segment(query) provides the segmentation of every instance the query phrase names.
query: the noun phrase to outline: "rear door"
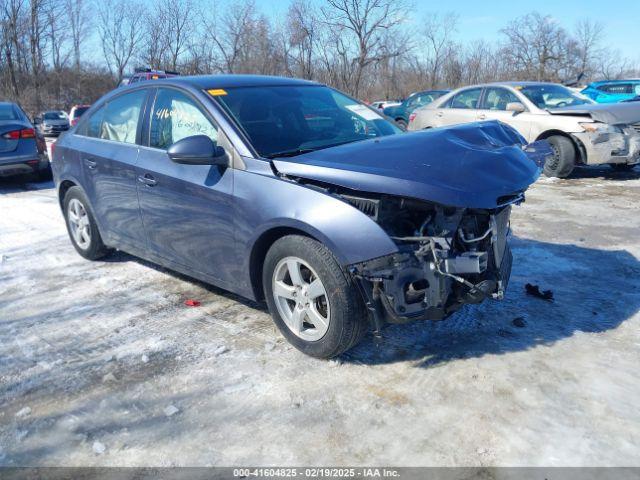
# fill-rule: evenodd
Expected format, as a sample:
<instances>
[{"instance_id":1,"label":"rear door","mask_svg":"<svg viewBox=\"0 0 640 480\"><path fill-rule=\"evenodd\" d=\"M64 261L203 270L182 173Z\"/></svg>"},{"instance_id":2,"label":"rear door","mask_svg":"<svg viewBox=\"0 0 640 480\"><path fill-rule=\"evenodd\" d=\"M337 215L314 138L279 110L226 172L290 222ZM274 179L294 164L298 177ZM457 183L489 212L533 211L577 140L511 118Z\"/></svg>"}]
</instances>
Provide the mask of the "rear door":
<instances>
[{"instance_id":1,"label":"rear door","mask_svg":"<svg viewBox=\"0 0 640 480\"><path fill-rule=\"evenodd\" d=\"M435 111L436 121L436 126L440 126L467 123L477 121L478 117L478 108L482 92L482 88L471 88L460 91L439 108Z\"/></svg>"},{"instance_id":2,"label":"rear door","mask_svg":"<svg viewBox=\"0 0 640 480\"><path fill-rule=\"evenodd\" d=\"M166 152L167 148L178 140L195 135L206 135L223 147L231 158L232 149L208 112L190 93L176 88L164 87L158 89L151 109L146 118L145 138L143 143L148 146L141 148L137 172L137 186L141 210L151 255L207 275L222 283L229 280L229 266L236 266L233 224L233 169L229 167L178 164L171 161Z\"/></svg>"},{"instance_id":3,"label":"rear door","mask_svg":"<svg viewBox=\"0 0 640 480\"><path fill-rule=\"evenodd\" d=\"M478 113L478 120L499 120L513 127L524 137L529 141L532 121L532 115L527 109L523 112L514 112L506 110L507 104L516 102L524 105L522 101L512 92L505 88L501 87L486 87L483 95Z\"/></svg>"},{"instance_id":4,"label":"rear door","mask_svg":"<svg viewBox=\"0 0 640 480\"><path fill-rule=\"evenodd\" d=\"M149 90L139 89L113 98L92 114L76 131L77 138L74 144L83 174L83 186L95 211L99 225L107 243L115 247L142 255L146 248L146 242L139 209L136 186L136 165L140 147L135 143L140 136L142 114Z\"/></svg>"}]
</instances>

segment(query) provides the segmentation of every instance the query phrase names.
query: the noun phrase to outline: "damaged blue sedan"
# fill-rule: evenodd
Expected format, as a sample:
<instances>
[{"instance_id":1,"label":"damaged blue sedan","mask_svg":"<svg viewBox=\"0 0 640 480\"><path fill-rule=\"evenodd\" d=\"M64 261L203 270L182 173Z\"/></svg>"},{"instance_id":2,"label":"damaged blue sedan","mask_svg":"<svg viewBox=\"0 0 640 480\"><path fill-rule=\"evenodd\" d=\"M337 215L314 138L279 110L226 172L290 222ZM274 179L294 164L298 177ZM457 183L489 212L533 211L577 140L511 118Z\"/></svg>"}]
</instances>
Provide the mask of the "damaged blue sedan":
<instances>
[{"instance_id":1,"label":"damaged blue sedan","mask_svg":"<svg viewBox=\"0 0 640 480\"><path fill-rule=\"evenodd\" d=\"M510 208L524 200L524 191L538 178L543 149L530 145L511 127L494 121L406 134L369 107L327 86L302 80L261 76L221 75L173 78L116 89L98 101L56 145L52 164L60 204L73 247L86 259L97 260L116 248L253 300L265 300L278 328L291 344L306 354L323 358L336 356L357 344L368 331L379 332L386 323L444 319L465 304L503 298L513 262L508 242Z\"/></svg>"}]
</instances>

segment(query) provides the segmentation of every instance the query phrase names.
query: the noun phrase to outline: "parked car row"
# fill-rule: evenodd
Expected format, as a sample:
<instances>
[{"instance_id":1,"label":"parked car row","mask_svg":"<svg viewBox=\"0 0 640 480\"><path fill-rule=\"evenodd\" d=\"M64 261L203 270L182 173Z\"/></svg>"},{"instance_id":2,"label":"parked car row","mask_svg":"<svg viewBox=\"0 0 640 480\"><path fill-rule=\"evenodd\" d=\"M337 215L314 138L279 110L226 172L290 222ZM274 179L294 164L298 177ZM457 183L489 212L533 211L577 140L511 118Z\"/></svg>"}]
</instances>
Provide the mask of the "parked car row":
<instances>
[{"instance_id":1,"label":"parked car row","mask_svg":"<svg viewBox=\"0 0 640 480\"><path fill-rule=\"evenodd\" d=\"M0 177L32 173L43 179L51 177L49 163L46 153L46 147L44 139L36 129L22 109L16 103L0 102Z\"/></svg>"},{"instance_id":2,"label":"parked car row","mask_svg":"<svg viewBox=\"0 0 640 480\"><path fill-rule=\"evenodd\" d=\"M505 82L470 86L457 89L414 111L409 126L412 131L486 120L498 120L512 126L528 142L546 140L551 144L554 154L544 165L545 175L564 178L570 175L576 165L610 164L615 169L628 170L640 163L640 104L632 102L604 105L598 105L592 100L561 85L537 82Z\"/></svg>"},{"instance_id":3,"label":"parked car row","mask_svg":"<svg viewBox=\"0 0 640 480\"><path fill-rule=\"evenodd\" d=\"M357 344L368 329L377 332L387 323L445 319L465 305L504 298L513 263L508 238L511 209L525 200L525 192L543 170L549 175L567 176L576 164L610 163L629 167L640 161L640 104L596 105L594 101L561 85L535 82L510 82L471 86L452 91L436 90L414 93L398 105L373 108L327 86L297 79L243 75L216 75L191 77L168 76L152 82L138 81L112 91L89 108L57 141L52 164L57 193L71 242L80 255L93 261L119 249L251 299L266 301L276 326L294 347L310 355L323 358L336 356ZM404 133L403 121L413 133Z\"/></svg>"},{"instance_id":4,"label":"parked car row","mask_svg":"<svg viewBox=\"0 0 640 480\"><path fill-rule=\"evenodd\" d=\"M381 112L324 85L288 78L236 75L167 78L118 88L94 104L71 130L58 140L52 164L59 199L73 247L84 257L95 261L116 248L255 300L265 300L276 325L293 346L310 355L325 358L337 355L357 344L369 328L379 332L385 323L444 319L465 305L504 297L513 263L507 235L511 208L524 200L524 191L538 178L541 163L551 153L546 142L530 145L510 126L495 121L406 134Z\"/></svg>"}]
</instances>

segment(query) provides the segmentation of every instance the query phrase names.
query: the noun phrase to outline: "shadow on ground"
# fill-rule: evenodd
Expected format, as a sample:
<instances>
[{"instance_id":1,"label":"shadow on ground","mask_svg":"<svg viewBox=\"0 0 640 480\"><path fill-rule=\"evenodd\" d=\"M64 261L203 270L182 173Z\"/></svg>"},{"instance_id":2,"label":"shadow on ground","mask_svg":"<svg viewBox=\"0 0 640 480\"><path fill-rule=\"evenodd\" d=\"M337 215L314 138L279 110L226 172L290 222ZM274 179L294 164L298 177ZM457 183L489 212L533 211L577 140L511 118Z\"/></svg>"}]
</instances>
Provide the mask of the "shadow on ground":
<instances>
[{"instance_id":1,"label":"shadow on ground","mask_svg":"<svg viewBox=\"0 0 640 480\"><path fill-rule=\"evenodd\" d=\"M14 193L18 192L51 189L55 187L53 180L38 180L35 175L26 175L18 175L4 178L0 176L0 194Z\"/></svg>"},{"instance_id":2,"label":"shadow on ground","mask_svg":"<svg viewBox=\"0 0 640 480\"><path fill-rule=\"evenodd\" d=\"M357 347L343 355L343 361L374 365L413 360L420 367L432 367L447 362L469 358L478 358L488 354L501 355L530 349L564 340L579 332L599 333L614 329L640 311L640 262L627 251L611 251L514 238L513 243L514 257L513 272L506 299L502 302L488 301L478 306L468 306L443 322L417 322L410 324L388 326L383 332L383 341L376 341L370 336ZM553 290L556 299L550 302L526 295L524 287L526 283L539 284L540 288Z\"/></svg>"},{"instance_id":3,"label":"shadow on ground","mask_svg":"<svg viewBox=\"0 0 640 480\"><path fill-rule=\"evenodd\" d=\"M569 178L567 180L569 181L573 179L599 179L621 181L635 180L640 179L640 166L637 166L633 169L626 171L616 170L605 164L606 165L584 166L576 167Z\"/></svg>"}]
</instances>

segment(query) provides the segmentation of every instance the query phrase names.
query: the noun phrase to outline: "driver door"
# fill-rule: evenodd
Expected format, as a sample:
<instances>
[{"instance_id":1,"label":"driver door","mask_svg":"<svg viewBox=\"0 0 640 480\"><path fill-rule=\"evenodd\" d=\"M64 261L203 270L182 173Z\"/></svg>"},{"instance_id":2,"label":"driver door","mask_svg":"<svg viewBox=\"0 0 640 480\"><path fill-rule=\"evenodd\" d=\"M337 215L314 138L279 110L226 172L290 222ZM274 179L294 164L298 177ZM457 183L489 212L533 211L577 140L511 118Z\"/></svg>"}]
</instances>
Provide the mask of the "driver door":
<instances>
[{"instance_id":1,"label":"driver door","mask_svg":"<svg viewBox=\"0 0 640 480\"><path fill-rule=\"evenodd\" d=\"M517 130L529 142L531 141L530 137L532 121L530 112L525 108L525 112L515 112L506 110L507 104L516 102L524 105L522 101L512 92L502 87L486 87L478 113L478 120L499 120L509 125Z\"/></svg>"},{"instance_id":2,"label":"driver door","mask_svg":"<svg viewBox=\"0 0 640 480\"><path fill-rule=\"evenodd\" d=\"M229 280L229 268L235 264L233 220L233 168L210 165L185 165L172 162L165 151L169 146L180 139L195 135L206 135L225 149L230 159L233 153L230 146L204 107L187 92L174 88L167 87L157 89L146 123L143 145L140 149L137 173L137 187L140 207L150 255L163 263L169 262L209 276L222 283Z\"/></svg>"},{"instance_id":3,"label":"driver door","mask_svg":"<svg viewBox=\"0 0 640 480\"><path fill-rule=\"evenodd\" d=\"M473 88L460 91L441 107L436 109L435 116L434 127L474 122L477 121L479 103L482 91L482 88Z\"/></svg>"}]
</instances>

